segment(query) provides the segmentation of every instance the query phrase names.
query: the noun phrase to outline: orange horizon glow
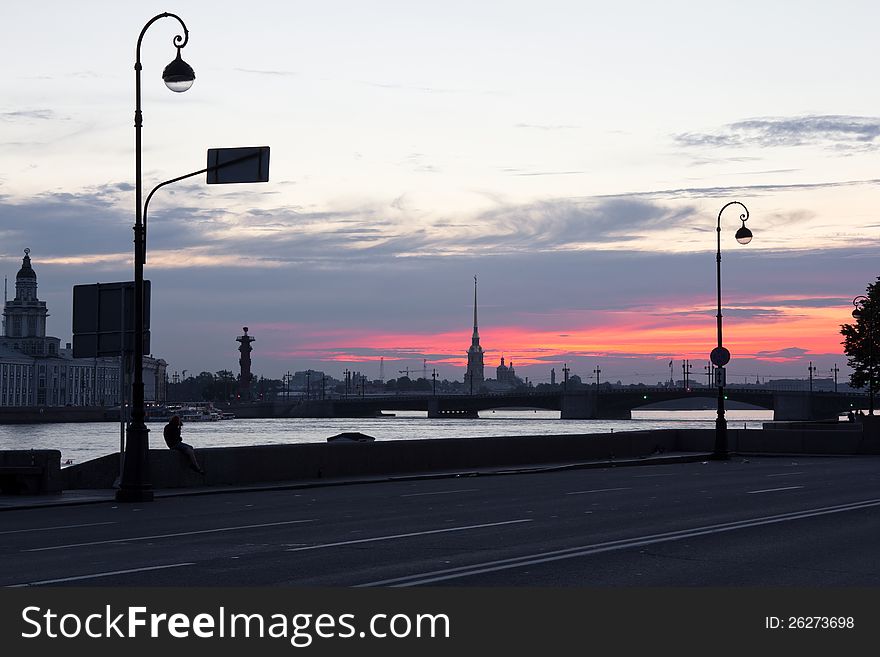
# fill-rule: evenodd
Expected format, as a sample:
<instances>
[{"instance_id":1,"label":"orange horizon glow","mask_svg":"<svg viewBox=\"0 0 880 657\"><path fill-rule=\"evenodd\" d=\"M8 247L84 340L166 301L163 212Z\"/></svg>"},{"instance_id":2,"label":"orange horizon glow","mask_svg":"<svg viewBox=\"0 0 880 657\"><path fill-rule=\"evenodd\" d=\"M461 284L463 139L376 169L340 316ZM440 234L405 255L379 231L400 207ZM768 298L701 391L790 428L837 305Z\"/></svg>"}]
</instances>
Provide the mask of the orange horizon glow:
<instances>
[{"instance_id":1,"label":"orange horizon glow","mask_svg":"<svg viewBox=\"0 0 880 657\"><path fill-rule=\"evenodd\" d=\"M507 325L481 328L480 333L486 367L494 367L502 355L517 366L546 365L584 357L624 357L662 360L671 358L705 360L718 341L713 309L665 308L648 311L596 311L589 313L589 319L568 317L565 321L577 321L578 326L564 329ZM742 317L729 310L724 317L724 345L738 358L753 358L770 363L785 363L820 354L842 354L840 327L851 316L848 306L819 307L777 306L768 303L749 307L751 311L774 311L775 315ZM308 348L296 347L278 352L278 356L304 358L332 362L413 361L429 354L442 355L427 359L430 364L466 367L470 330L427 333L353 331L349 329L315 332L301 325L296 328L275 324L260 328L293 333L309 344ZM803 350L804 354L775 353L792 348ZM357 353L360 348L376 352L368 354ZM395 356L380 355L383 350Z\"/></svg>"}]
</instances>

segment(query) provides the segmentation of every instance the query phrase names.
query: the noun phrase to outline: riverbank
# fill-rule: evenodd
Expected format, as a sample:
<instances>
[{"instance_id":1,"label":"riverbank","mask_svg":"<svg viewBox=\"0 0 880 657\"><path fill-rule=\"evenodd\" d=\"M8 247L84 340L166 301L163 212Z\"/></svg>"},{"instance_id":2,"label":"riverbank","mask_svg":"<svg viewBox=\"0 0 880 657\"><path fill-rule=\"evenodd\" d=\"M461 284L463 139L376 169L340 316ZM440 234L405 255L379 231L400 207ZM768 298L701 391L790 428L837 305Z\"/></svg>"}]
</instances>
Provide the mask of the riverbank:
<instances>
[{"instance_id":1,"label":"riverbank","mask_svg":"<svg viewBox=\"0 0 880 657\"><path fill-rule=\"evenodd\" d=\"M374 476L400 476L420 473L453 472L464 473L485 468L515 468L599 462L614 465L617 460L656 457L666 454L709 454L714 450L715 432L710 429L670 429L666 430L589 434L456 438L440 440L402 440L390 442L312 443L199 449L196 453L207 474L203 475L191 471L180 453L167 450L150 450L150 476L154 487L164 489ZM728 431L729 451L738 454L871 454L880 455L880 439L877 435L850 430L838 431L803 429L732 430ZM63 488L68 489L92 489L111 488L119 473L119 455L109 455L62 470Z\"/></svg>"},{"instance_id":2,"label":"riverbank","mask_svg":"<svg viewBox=\"0 0 880 657\"><path fill-rule=\"evenodd\" d=\"M221 422L184 423L183 440L196 448L239 447L258 445L288 445L304 443L325 443L328 437L347 432L356 431L372 436L379 442L407 440L437 440L521 435L548 436L567 434L595 434L668 429L708 429L714 427L714 412L683 412L654 419L647 417L631 420L560 420L558 411L500 411L485 413L477 419L429 419L424 412L399 412L393 417L369 418L322 418L237 419ZM96 422L69 424L61 423L0 425L0 450L19 449L59 449L62 453L62 465L69 461L76 464L120 451L122 428L118 423ZM730 411L728 416L731 428L761 429L763 422L772 418L772 414L757 415L749 411ZM165 447L162 437L162 423L148 423L151 447L161 449Z\"/></svg>"}]
</instances>

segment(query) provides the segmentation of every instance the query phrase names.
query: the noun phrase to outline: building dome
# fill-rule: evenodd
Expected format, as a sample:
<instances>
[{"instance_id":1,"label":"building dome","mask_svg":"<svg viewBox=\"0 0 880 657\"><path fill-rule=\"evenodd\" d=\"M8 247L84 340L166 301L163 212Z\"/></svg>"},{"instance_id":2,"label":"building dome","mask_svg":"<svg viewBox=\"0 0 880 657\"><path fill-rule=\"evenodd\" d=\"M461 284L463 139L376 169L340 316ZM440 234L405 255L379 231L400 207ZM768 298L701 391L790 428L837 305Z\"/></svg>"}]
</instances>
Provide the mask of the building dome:
<instances>
[{"instance_id":1,"label":"building dome","mask_svg":"<svg viewBox=\"0 0 880 657\"><path fill-rule=\"evenodd\" d=\"M32 268L29 256L30 248L24 249L25 255L23 259L21 268L16 275L16 279L31 279L36 280L36 274Z\"/></svg>"}]
</instances>

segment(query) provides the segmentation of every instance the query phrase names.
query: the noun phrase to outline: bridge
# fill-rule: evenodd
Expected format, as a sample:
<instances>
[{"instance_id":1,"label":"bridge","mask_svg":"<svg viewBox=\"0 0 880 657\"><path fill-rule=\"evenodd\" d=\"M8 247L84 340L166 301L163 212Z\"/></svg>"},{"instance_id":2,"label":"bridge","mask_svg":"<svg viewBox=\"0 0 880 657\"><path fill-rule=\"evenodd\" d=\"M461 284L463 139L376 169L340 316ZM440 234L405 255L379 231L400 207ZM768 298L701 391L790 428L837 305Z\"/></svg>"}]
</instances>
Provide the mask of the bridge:
<instances>
[{"instance_id":1,"label":"bridge","mask_svg":"<svg viewBox=\"0 0 880 657\"><path fill-rule=\"evenodd\" d=\"M711 397L715 391L708 389L687 390L656 387L616 388L606 387L597 392L595 388L565 393L533 391L469 395L465 394L379 395L354 396L321 400L280 401L238 406L233 409L238 417L374 417L382 411L426 411L430 418L476 418L480 411L509 408L543 409L560 411L561 419L630 419L632 410L665 401ZM866 394L726 388L726 400L745 403L773 411L775 420L817 420L834 418L853 409L866 408L868 400Z\"/></svg>"}]
</instances>

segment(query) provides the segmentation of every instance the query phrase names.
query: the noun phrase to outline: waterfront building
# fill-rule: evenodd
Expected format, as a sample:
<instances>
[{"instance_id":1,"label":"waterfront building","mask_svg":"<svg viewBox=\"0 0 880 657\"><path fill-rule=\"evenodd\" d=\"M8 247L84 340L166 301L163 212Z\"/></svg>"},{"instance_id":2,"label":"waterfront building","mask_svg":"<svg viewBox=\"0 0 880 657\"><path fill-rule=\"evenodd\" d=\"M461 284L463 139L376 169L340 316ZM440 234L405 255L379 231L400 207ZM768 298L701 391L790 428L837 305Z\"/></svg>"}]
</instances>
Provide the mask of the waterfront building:
<instances>
[{"instance_id":1,"label":"waterfront building","mask_svg":"<svg viewBox=\"0 0 880 657\"><path fill-rule=\"evenodd\" d=\"M296 390L304 390L309 386L313 392L316 388L320 388L322 379L326 376L324 372L311 369L303 371L296 371L290 378L290 388Z\"/></svg>"},{"instance_id":2,"label":"waterfront building","mask_svg":"<svg viewBox=\"0 0 880 657\"><path fill-rule=\"evenodd\" d=\"M483 349L480 344L480 339L478 330L477 309L477 277L474 275L474 321L472 339L472 343L467 353L467 367L464 382L471 392L478 392L483 385L484 381L484 356Z\"/></svg>"},{"instance_id":3,"label":"waterfront building","mask_svg":"<svg viewBox=\"0 0 880 657\"><path fill-rule=\"evenodd\" d=\"M70 342L62 348L60 339L46 334L46 319L49 315L46 304L37 298L37 277L29 258L30 249L25 249L22 265L16 276L15 299L5 301L3 315L3 334L0 338L0 407L55 406L118 406L120 402L120 391L128 392L120 382L120 357L80 358L74 360ZM165 400L165 360L149 357L144 358L145 400L162 404Z\"/></svg>"}]
</instances>

